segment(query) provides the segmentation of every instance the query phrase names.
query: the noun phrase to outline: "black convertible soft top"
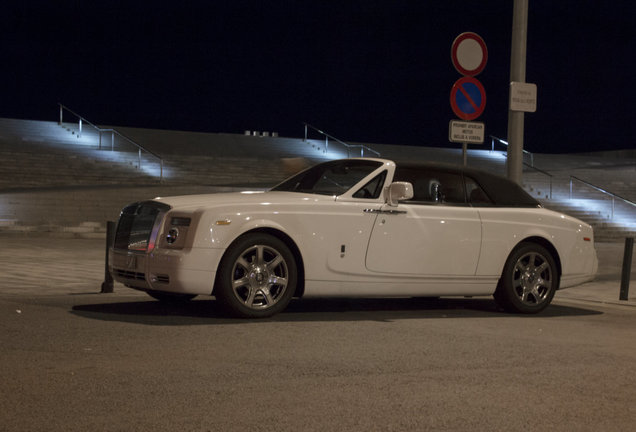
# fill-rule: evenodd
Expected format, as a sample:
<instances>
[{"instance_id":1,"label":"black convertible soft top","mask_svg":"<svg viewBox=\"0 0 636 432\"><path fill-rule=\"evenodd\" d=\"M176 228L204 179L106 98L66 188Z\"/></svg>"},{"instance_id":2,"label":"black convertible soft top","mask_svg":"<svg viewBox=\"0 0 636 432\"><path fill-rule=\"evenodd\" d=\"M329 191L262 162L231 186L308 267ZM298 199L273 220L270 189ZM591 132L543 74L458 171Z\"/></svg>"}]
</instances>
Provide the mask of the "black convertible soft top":
<instances>
[{"instance_id":1,"label":"black convertible soft top","mask_svg":"<svg viewBox=\"0 0 636 432\"><path fill-rule=\"evenodd\" d=\"M493 206L504 207L540 207L540 203L526 192L520 185L504 177L480 170L454 165L431 163L396 163L397 167L424 169L439 170L462 175L471 178L478 183L491 200Z\"/></svg>"}]
</instances>

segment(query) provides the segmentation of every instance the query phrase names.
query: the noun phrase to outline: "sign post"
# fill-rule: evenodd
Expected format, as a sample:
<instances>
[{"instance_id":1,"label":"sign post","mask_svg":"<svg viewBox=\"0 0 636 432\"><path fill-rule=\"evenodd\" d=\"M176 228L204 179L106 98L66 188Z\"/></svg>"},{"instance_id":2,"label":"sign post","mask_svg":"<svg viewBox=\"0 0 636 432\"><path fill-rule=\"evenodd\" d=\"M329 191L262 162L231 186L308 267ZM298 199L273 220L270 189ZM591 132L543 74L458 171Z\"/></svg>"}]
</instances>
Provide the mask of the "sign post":
<instances>
[{"instance_id":1,"label":"sign post","mask_svg":"<svg viewBox=\"0 0 636 432\"><path fill-rule=\"evenodd\" d=\"M486 103L486 93L482 84L474 77L483 71L488 59L488 53L486 45L482 38L475 33L466 32L459 35L454 41L451 47L451 60L456 70L464 76L456 81L451 89L450 98L451 108L457 117L464 121L451 120L449 124L449 141L453 142L462 143L463 164L467 166L467 143L484 143L485 127L484 123L472 122L483 113Z\"/></svg>"},{"instance_id":2,"label":"sign post","mask_svg":"<svg viewBox=\"0 0 636 432\"><path fill-rule=\"evenodd\" d=\"M510 82L525 82L526 78L526 53L528 9L528 0L514 0L513 7L512 39L511 44L511 59ZM506 163L507 175L509 179L519 184L522 184L523 161L524 115L524 111L515 111L509 108L508 117L508 132L507 134L508 146Z\"/></svg>"}]
</instances>

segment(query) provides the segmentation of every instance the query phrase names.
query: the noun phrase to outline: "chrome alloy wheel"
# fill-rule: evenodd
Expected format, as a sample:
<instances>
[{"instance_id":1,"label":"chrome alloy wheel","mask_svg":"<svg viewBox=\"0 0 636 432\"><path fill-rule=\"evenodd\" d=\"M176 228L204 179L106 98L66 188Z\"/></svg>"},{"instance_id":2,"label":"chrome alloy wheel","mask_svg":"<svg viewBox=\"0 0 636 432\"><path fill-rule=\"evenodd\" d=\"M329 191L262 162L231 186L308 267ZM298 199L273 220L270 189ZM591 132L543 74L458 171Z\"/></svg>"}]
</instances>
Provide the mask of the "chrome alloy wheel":
<instances>
[{"instance_id":1,"label":"chrome alloy wheel","mask_svg":"<svg viewBox=\"0 0 636 432\"><path fill-rule=\"evenodd\" d=\"M245 249L236 260L232 269L232 291L234 295L242 304L251 309L265 309L270 308L282 298L287 289L289 273L288 266L282 254L273 247L261 244L257 244Z\"/></svg>"},{"instance_id":2,"label":"chrome alloy wheel","mask_svg":"<svg viewBox=\"0 0 636 432\"><path fill-rule=\"evenodd\" d=\"M522 255L516 262L512 274L512 287L515 294L523 304L534 306L538 305L546 301L553 290L554 283L551 265L546 258L541 254L534 251Z\"/></svg>"}]
</instances>

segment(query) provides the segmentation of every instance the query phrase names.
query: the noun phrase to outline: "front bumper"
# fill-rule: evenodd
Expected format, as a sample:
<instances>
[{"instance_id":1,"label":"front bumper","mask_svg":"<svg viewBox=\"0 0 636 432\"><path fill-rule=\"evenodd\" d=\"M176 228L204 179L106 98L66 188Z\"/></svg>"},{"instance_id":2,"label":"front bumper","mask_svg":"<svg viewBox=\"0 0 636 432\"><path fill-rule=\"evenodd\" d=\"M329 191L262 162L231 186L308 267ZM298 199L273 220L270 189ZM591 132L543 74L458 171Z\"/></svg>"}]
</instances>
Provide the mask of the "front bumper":
<instances>
[{"instance_id":1,"label":"front bumper","mask_svg":"<svg viewBox=\"0 0 636 432\"><path fill-rule=\"evenodd\" d=\"M202 295L210 295L213 290L217 267L224 252L224 249L207 249L199 248L178 250L156 249L149 253L110 248L109 253L109 270L115 280L129 287L142 290L152 290L176 293Z\"/></svg>"}]
</instances>

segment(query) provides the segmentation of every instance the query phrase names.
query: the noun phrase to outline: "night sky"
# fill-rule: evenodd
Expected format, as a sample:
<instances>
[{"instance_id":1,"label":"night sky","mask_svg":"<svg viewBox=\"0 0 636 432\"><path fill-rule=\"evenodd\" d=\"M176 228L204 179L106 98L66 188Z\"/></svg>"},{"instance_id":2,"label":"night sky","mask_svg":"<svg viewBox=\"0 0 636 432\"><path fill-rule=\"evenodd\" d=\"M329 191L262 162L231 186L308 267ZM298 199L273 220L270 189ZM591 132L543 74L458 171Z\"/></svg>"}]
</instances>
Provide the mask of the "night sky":
<instances>
[{"instance_id":1,"label":"night sky","mask_svg":"<svg viewBox=\"0 0 636 432\"><path fill-rule=\"evenodd\" d=\"M244 130L277 131L281 136L302 137L304 121L313 124L344 141L458 147L448 142L448 122L455 117L448 102L452 85L460 76L450 61L451 43L462 31L478 32L488 47L488 65L478 77L488 93L485 113L477 120L486 123L486 134L506 138L513 0L403 1L399 0L275 1L32 1L4 3L0 19L1 89L0 117L57 120L57 102L61 102L96 124L243 134ZM636 1L529 0L526 81L538 85L538 112L525 114L525 149L536 152L567 152L635 148L632 130L635 100Z\"/></svg>"}]
</instances>

